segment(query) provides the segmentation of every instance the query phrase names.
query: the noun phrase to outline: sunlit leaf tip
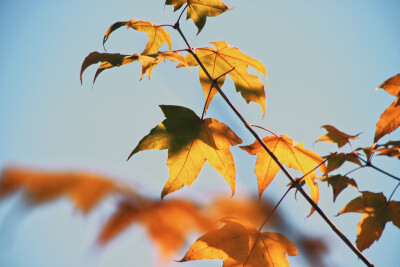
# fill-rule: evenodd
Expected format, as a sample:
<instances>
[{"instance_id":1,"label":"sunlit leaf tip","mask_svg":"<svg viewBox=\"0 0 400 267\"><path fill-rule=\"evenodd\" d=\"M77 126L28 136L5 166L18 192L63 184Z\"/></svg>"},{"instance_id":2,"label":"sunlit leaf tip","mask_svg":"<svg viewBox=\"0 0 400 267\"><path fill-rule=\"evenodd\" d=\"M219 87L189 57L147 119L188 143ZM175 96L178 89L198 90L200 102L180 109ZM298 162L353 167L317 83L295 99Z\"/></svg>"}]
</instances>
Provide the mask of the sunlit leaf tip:
<instances>
[{"instance_id":1,"label":"sunlit leaf tip","mask_svg":"<svg viewBox=\"0 0 400 267\"><path fill-rule=\"evenodd\" d=\"M108 39L112 32L119 28L123 26L127 26L127 28L131 28L137 31L145 32L148 36L149 40L146 46L141 55L145 55L156 54L161 46L166 42L171 52L172 48L172 43L171 38L169 33L165 31L163 27L160 26L148 21L138 20L132 19L128 21L122 21L114 23L107 31L103 39L103 46Z\"/></svg>"},{"instance_id":2,"label":"sunlit leaf tip","mask_svg":"<svg viewBox=\"0 0 400 267\"><path fill-rule=\"evenodd\" d=\"M222 1L218 0L166 0L165 5L174 5L174 12L181 8L185 4L187 4L187 19L191 18L195 24L198 29L197 35L199 34L203 28L206 22L206 17L215 17L228 10L230 10Z\"/></svg>"},{"instance_id":3,"label":"sunlit leaf tip","mask_svg":"<svg viewBox=\"0 0 400 267\"><path fill-rule=\"evenodd\" d=\"M390 94L391 94L397 97L400 97L400 73L390 78L377 87L376 90L380 89L381 88L383 89Z\"/></svg>"},{"instance_id":4,"label":"sunlit leaf tip","mask_svg":"<svg viewBox=\"0 0 400 267\"><path fill-rule=\"evenodd\" d=\"M166 119L150 131L150 133L143 138L129 156L128 159L140 151L154 149L168 149L168 156L167 165L169 169L169 177L162 191L161 197L163 198L167 195L182 188L185 185L189 187L197 177L206 161L223 176L230 186L233 194L235 190L235 178L236 174L234 160L229 147L242 143L242 141L228 126L212 118L200 119L192 110L178 106L160 105Z\"/></svg>"},{"instance_id":5,"label":"sunlit leaf tip","mask_svg":"<svg viewBox=\"0 0 400 267\"><path fill-rule=\"evenodd\" d=\"M326 142L336 143L339 149L340 148L342 147L349 142L350 139L356 139L359 134L353 135L349 135L339 130L335 127L331 125L323 125L322 128L325 128L328 133L318 138L315 142L325 141Z\"/></svg>"}]
</instances>

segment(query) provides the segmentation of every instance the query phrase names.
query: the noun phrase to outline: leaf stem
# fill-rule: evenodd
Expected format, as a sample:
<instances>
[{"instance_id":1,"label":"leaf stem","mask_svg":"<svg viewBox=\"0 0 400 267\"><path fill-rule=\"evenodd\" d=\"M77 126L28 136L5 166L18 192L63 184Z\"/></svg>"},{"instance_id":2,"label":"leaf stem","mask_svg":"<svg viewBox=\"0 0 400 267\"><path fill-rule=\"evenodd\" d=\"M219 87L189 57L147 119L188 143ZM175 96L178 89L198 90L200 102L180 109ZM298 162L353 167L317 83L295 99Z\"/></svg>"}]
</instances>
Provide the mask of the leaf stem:
<instances>
[{"instance_id":1,"label":"leaf stem","mask_svg":"<svg viewBox=\"0 0 400 267\"><path fill-rule=\"evenodd\" d=\"M232 110L242 122L248 130L260 144L269 155L276 163L288 178L295 186L296 188L331 228L361 260L368 266L374 266L350 241L338 228L329 218L319 207L308 195L292 176L266 145L258 135L252 128L251 126L223 92L216 82L215 83L213 79L191 47L185 36L181 30L178 22L174 28L178 31L190 50L189 51L193 56L196 60L212 84L218 91L222 97Z\"/></svg>"},{"instance_id":2,"label":"leaf stem","mask_svg":"<svg viewBox=\"0 0 400 267\"><path fill-rule=\"evenodd\" d=\"M400 183L398 183L392 192L388 200L388 202L390 202L392 197L393 197L393 196L395 192L398 188L400 185Z\"/></svg>"},{"instance_id":3,"label":"leaf stem","mask_svg":"<svg viewBox=\"0 0 400 267\"><path fill-rule=\"evenodd\" d=\"M268 132L272 134L276 137L279 138L279 136L272 131L260 126L252 124L249 125L252 127L254 127L259 128Z\"/></svg>"},{"instance_id":4,"label":"leaf stem","mask_svg":"<svg viewBox=\"0 0 400 267\"><path fill-rule=\"evenodd\" d=\"M380 168L375 166L376 165L374 165L369 161L367 161L362 158L358 156L358 158L366 164L365 166L370 167L390 177L398 181L400 181L400 178L387 172Z\"/></svg>"},{"instance_id":5,"label":"leaf stem","mask_svg":"<svg viewBox=\"0 0 400 267\"><path fill-rule=\"evenodd\" d=\"M367 165L362 165L364 166L360 166L346 173L344 176L346 176L352 173L353 172L354 172L365 167Z\"/></svg>"}]
</instances>

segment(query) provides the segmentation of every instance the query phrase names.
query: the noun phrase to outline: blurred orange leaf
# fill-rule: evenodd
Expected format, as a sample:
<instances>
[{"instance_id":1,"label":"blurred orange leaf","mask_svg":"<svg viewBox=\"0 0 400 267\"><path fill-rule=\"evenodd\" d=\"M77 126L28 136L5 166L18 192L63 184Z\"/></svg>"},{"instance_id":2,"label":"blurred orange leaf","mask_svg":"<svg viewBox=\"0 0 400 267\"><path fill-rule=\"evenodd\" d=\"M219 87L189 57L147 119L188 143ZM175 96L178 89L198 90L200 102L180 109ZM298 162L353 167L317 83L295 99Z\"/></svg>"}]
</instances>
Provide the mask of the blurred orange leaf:
<instances>
[{"instance_id":1,"label":"blurred orange leaf","mask_svg":"<svg viewBox=\"0 0 400 267\"><path fill-rule=\"evenodd\" d=\"M358 249L362 251L371 246L374 241L378 241L384 229L387 222L392 221L394 225L400 228L400 202L390 201L389 203L383 193L375 193L364 191L360 197L354 199L343 208L339 213L340 214L351 212L355 212L364 214L358 225L357 239L356 242Z\"/></svg>"},{"instance_id":2,"label":"blurred orange leaf","mask_svg":"<svg viewBox=\"0 0 400 267\"><path fill-rule=\"evenodd\" d=\"M234 82L236 89L248 103L251 101L255 102L261 106L264 116L266 107L265 100L264 84L261 83L258 76L248 73L248 66L253 67L256 71L265 76L266 76L266 67L259 61L242 53L238 48L230 46L225 41L220 41L211 43L216 47L216 50L210 47L196 48L195 52L210 75L214 79L219 78L216 83L221 87L223 86L227 73ZM210 90L212 83L203 70L199 66L199 76L201 85L206 97L209 95L206 109L217 92L217 90L213 87L210 93ZM198 64L192 54L188 54L185 58L189 66L197 66ZM183 66L181 63L178 67Z\"/></svg>"},{"instance_id":3,"label":"blurred orange leaf","mask_svg":"<svg viewBox=\"0 0 400 267\"><path fill-rule=\"evenodd\" d=\"M328 132L327 134L322 136L318 138L315 142L325 141L326 142L336 143L338 146L340 148L350 141L350 139L357 139L358 134L356 135L349 135L343 132L339 131L336 127L329 125L327 125L321 126L326 129Z\"/></svg>"},{"instance_id":4,"label":"blurred orange leaf","mask_svg":"<svg viewBox=\"0 0 400 267\"><path fill-rule=\"evenodd\" d=\"M86 213L92 209L105 197L115 189L115 184L111 181L100 176L84 173L68 173L46 172L35 171L27 169L17 168L9 168L3 171L2 178L0 182L0 195L5 195L20 189L25 188L28 195L33 203L41 203L50 201L62 196L66 196L73 200L77 208Z\"/></svg>"},{"instance_id":5,"label":"blurred orange leaf","mask_svg":"<svg viewBox=\"0 0 400 267\"><path fill-rule=\"evenodd\" d=\"M185 4L187 4L187 19L190 18L193 20L198 29L198 35L206 23L206 17L213 17L217 16L226 11L229 10L225 4L219 0L166 0L165 5L174 5L174 11L178 10Z\"/></svg>"},{"instance_id":6,"label":"blurred orange leaf","mask_svg":"<svg viewBox=\"0 0 400 267\"><path fill-rule=\"evenodd\" d=\"M225 224L221 229L211 231L200 237L196 242L192 244L188 251L181 261L186 261L206 259L224 259L223 267L241 266L245 267L274 266L278 266L285 267L290 265L285 255L293 256L297 255L297 248L288 238L281 234L269 232L261 232L255 228L252 224L246 221L233 218L225 218L220 221Z\"/></svg>"},{"instance_id":7,"label":"blurred orange leaf","mask_svg":"<svg viewBox=\"0 0 400 267\"><path fill-rule=\"evenodd\" d=\"M235 178L236 174L234 160L229 147L243 142L228 126L212 118L200 119L192 110L178 106L174 106L160 105L166 119L156 127L152 129L148 135L143 138L129 156L128 159L137 152L152 149L168 149L168 157L167 164L170 176L161 193L161 198L163 198L168 194L180 189L185 185L190 186L197 177L206 161L223 176L230 186L234 195L235 188Z\"/></svg>"},{"instance_id":8,"label":"blurred orange leaf","mask_svg":"<svg viewBox=\"0 0 400 267\"><path fill-rule=\"evenodd\" d=\"M314 167L325 161L318 154L310 150L305 149L302 143L295 143L292 139L282 134L280 137L274 136L264 137L262 140L281 163L285 164L289 167L301 171L304 175L310 173L304 177L305 183L310 187L311 197L315 203L318 203L319 195L318 185L314 181L316 174ZM280 169L279 167L264 149L258 141L255 141L254 143L248 146L241 146L242 149L253 155L257 154L257 158L255 168L255 172L257 176L260 199L263 192L276 176ZM326 168L324 163L318 167L324 173L326 173Z\"/></svg>"},{"instance_id":9,"label":"blurred orange leaf","mask_svg":"<svg viewBox=\"0 0 400 267\"><path fill-rule=\"evenodd\" d=\"M108 39L111 33L117 29L123 26L127 26L127 28L131 28L137 31L145 32L148 36L149 40L144 50L141 54L142 55L156 54L160 47L166 42L170 50L172 49L172 45L171 38L169 33L165 31L163 27L156 25L148 21L136 20L132 19L128 21L122 21L114 23L107 31L103 39L103 46Z\"/></svg>"},{"instance_id":10,"label":"blurred orange leaf","mask_svg":"<svg viewBox=\"0 0 400 267\"><path fill-rule=\"evenodd\" d=\"M99 237L99 242L105 244L120 234L133 223L143 224L146 228L149 236L159 248L164 259L169 259L175 253L179 251L183 246L188 234L195 232L203 232L211 229L211 221L201 214L196 206L187 201L182 200L156 201L147 200L143 202L135 204L127 202L121 202L116 211L104 226Z\"/></svg>"}]
</instances>

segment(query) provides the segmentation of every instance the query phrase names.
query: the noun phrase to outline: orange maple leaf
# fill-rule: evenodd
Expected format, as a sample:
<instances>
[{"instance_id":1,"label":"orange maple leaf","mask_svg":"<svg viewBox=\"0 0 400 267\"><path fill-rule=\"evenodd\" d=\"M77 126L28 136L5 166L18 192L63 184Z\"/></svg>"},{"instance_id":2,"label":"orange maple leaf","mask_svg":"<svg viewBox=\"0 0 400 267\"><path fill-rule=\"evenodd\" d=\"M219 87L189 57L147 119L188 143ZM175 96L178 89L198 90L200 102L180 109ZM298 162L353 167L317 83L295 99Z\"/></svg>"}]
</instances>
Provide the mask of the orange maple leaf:
<instances>
[{"instance_id":1,"label":"orange maple leaf","mask_svg":"<svg viewBox=\"0 0 400 267\"><path fill-rule=\"evenodd\" d=\"M281 163L285 164L289 167L299 170L305 175L304 179L306 184L310 187L312 201L318 204L319 194L318 186L314 181L316 174L314 167L320 164L324 161L318 154L310 150L305 149L302 143L294 143L294 141L285 135L281 135L280 137L274 136L264 137L262 140ZM263 192L276 176L280 169L276 163L264 149L258 141L255 141L254 143L248 146L241 146L242 149L253 155L257 154L257 158L255 168L255 172L257 177L260 199ZM326 173L326 168L324 163L318 167L324 173Z\"/></svg>"},{"instance_id":2,"label":"orange maple leaf","mask_svg":"<svg viewBox=\"0 0 400 267\"><path fill-rule=\"evenodd\" d=\"M339 213L340 214L351 212L355 212L364 214L358 225L357 239L356 242L358 249L362 251L370 247L374 241L378 241L384 229L387 222L392 221L394 225L400 228L400 202L392 201L388 202L383 193L375 193L364 191L360 197L354 199L343 208Z\"/></svg>"},{"instance_id":3,"label":"orange maple leaf","mask_svg":"<svg viewBox=\"0 0 400 267\"><path fill-rule=\"evenodd\" d=\"M338 146L338 148L340 148L350 141L350 139L356 139L359 134L355 135L349 135L343 132L338 130L335 126L328 125L321 126L326 129L328 132L327 134L322 136L318 138L315 142L325 141L326 142L336 143Z\"/></svg>"},{"instance_id":4,"label":"orange maple leaf","mask_svg":"<svg viewBox=\"0 0 400 267\"><path fill-rule=\"evenodd\" d=\"M168 194L180 189L185 185L190 186L197 177L205 163L208 159L209 164L221 174L231 187L233 196L235 189L235 176L236 174L234 160L229 147L242 143L242 141L228 126L212 118L200 119L192 110L178 106L172 106L160 105L161 108L166 118L161 124L151 130L149 134L143 138L129 156L128 159L137 152L152 149L168 149L168 157L167 164L170 176L161 193L161 198L163 198Z\"/></svg>"},{"instance_id":5,"label":"orange maple leaf","mask_svg":"<svg viewBox=\"0 0 400 267\"><path fill-rule=\"evenodd\" d=\"M5 195L20 189L25 188L30 200L35 204L47 202L62 196L66 196L73 200L77 208L86 213L95 207L101 200L112 192L116 187L113 182L100 176L84 173L73 172L69 173L46 172L36 171L16 167L3 170L2 178L0 182L0 195Z\"/></svg>"},{"instance_id":6,"label":"orange maple leaf","mask_svg":"<svg viewBox=\"0 0 400 267\"><path fill-rule=\"evenodd\" d=\"M229 75L234 82L236 89L248 103L251 101L255 102L261 106L264 117L266 107L264 85L260 80L258 76L248 73L248 66L253 67L256 71L265 76L266 76L266 68L260 61L248 56L235 47L229 45L225 41L212 42L216 49L208 47L196 48L194 51L206 69L213 79L218 79L217 83L220 88L224 83L227 74ZM206 104L206 110L217 91L214 87L210 90L212 83L203 70L199 66L199 77L202 88L208 101ZM198 63L191 53L184 58L189 66L197 66ZM185 66L180 64L177 67Z\"/></svg>"},{"instance_id":7,"label":"orange maple leaf","mask_svg":"<svg viewBox=\"0 0 400 267\"><path fill-rule=\"evenodd\" d=\"M298 252L296 247L288 238L281 234L269 232L261 232L255 228L252 224L246 221L233 218L225 218L221 220L225 225L220 229L211 231L200 237L196 242L192 244L188 251L180 262L195 260L208 259L224 259L223 267L234 267L239 266L246 267L273 266L286 267L290 265L285 255L296 256Z\"/></svg>"}]
</instances>

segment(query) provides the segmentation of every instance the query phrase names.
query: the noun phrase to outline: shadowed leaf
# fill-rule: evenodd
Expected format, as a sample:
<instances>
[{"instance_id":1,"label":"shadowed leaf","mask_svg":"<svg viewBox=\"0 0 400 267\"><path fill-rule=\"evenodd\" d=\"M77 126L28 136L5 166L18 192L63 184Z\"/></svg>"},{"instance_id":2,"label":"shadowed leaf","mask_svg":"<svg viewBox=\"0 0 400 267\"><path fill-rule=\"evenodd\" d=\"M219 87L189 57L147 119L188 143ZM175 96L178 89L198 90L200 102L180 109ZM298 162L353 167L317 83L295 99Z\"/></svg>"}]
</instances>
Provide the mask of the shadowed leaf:
<instances>
[{"instance_id":1,"label":"shadowed leaf","mask_svg":"<svg viewBox=\"0 0 400 267\"><path fill-rule=\"evenodd\" d=\"M333 175L335 176L330 176L326 178L321 179L321 181L325 181L332 187L333 191L333 199L334 203L337 197L343 190L349 186L351 186L356 189L358 190L357 184L356 184L355 180L350 178L346 176L338 175Z\"/></svg>"},{"instance_id":2,"label":"shadowed leaf","mask_svg":"<svg viewBox=\"0 0 400 267\"><path fill-rule=\"evenodd\" d=\"M297 255L297 248L288 238L281 234L269 232L260 232L250 223L246 221L233 218L225 218L221 220L225 225L220 229L209 232L199 238L196 242L192 244L188 251L181 261L186 261L206 259L224 259L223 266L226 267L240 266L245 267L257 267L261 266L272 267L286 267L290 265L285 255L293 256Z\"/></svg>"},{"instance_id":3,"label":"shadowed leaf","mask_svg":"<svg viewBox=\"0 0 400 267\"><path fill-rule=\"evenodd\" d=\"M318 138L315 142L325 141L326 142L336 143L338 146L340 148L350 141L350 139L357 139L358 134L356 135L349 135L345 133L340 131L336 128L334 126L328 125L324 125L323 128L325 128L328 132L327 134L322 136Z\"/></svg>"},{"instance_id":4,"label":"shadowed leaf","mask_svg":"<svg viewBox=\"0 0 400 267\"><path fill-rule=\"evenodd\" d=\"M304 179L305 183L310 187L311 197L315 203L318 203L319 195L318 185L314 181L316 174L314 167L325 161L318 154L310 150L305 149L302 143L295 143L292 139L282 134L280 137L272 136L262 138L263 141L281 163L286 164L287 166L301 171L304 175L311 171ZM241 146L242 149L253 155L257 154L257 158L255 168L255 172L257 176L260 199L263 192L276 176L280 169L279 167L264 149L258 141L255 141L252 145L246 146ZM324 173L326 173L326 168L324 163L318 167Z\"/></svg>"},{"instance_id":5,"label":"shadowed leaf","mask_svg":"<svg viewBox=\"0 0 400 267\"><path fill-rule=\"evenodd\" d=\"M248 73L248 66L253 67L256 71L265 76L266 76L266 68L261 62L242 53L238 48L230 46L223 41L213 43L217 50L209 47L198 48L194 50L200 60L213 79L220 77L217 81L219 87L222 87L227 73L234 82L236 89L248 103L251 101L255 102L261 106L264 117L266 108L265 99L264 83L263 85L258 77L258 76ZM199 66L199 76L202 88L207 99L212 83L202 69ZM198 64L194 57L189 53L185 58L189 66L197 66ZM217 91L214 87L210 94L206 107L206 109L217 92ZM178 67L184 66L180 64Z\"/></svg>"},{"instance_id":6,"label":"shadowed leaf","mask_svg":"<svg viewBox=\"0 0 400 267\"><path fill-rule=\"evenodd\" d=\"M346 162L351 162L360 166L362 166L362 163L354 153L335 153L337 154L332 154L326 157L329 157L327 167L327 172L329 173L337 169L343 165L345 161Z\"/></svg>"},{"instance_id":7,"label":"shadowed leaf","mask_svg":"<svg viewBox=\"0 0 400 267\"><path fill-rule=\"evenodd\" d=\"M394 225L400 228L400 202L391 201L387 203L387 200L383 193L375 193L364 191L360 197L354 199L343 208L339 213L340 214L351 212L355 212L364 214L358 225L357 239L356 242L358 249L362 251L371 246L374 241L378 241L384 229L387 222L392 221Z\"/></svg>"},{"instance_id":8,"label":"shadowed leaf","mask_svg":"<svg viewBox=\"0 0 400 267\"><path fill-rule=\"evenodd\" d=\"M234 195L235 188L235 176L236 174L234 160L229 147L235 145L240 144L242 141L231 129L224 124L212 118L201 119L191 110L183 107L160 105L161 108L166 118L161 124L151 130L149 134L143 138L132 152L129 157L140 151L152 149L168 149L168 157L167 164L170 176L162 191L161 198L181 188L185 185L190 186L197 177L206 161L223 176L230 186Z\"/></svg>"},{"instance_id":9,"label":"shadowed leaf","mask_svg":"<svg viewBox=\"0 0 400 267\"><path fill-rule=\"evenodd\" d=\"M117 29L123 26L127 26L127 28L131 28L137 31L145 32L148 36L149 40L144 50L141 54L142 55L156 54L161 46L166 42L170 51L172 48L172 44L171 39L169 33L165 31L163 27L156 25L148 21L136 20L132 19L128 21L122 21L114 23L107 31L103 39L103 46L108 39L111 33Z\"/></svg>"},{"instance_id":10,"label":"shadowed leaf","mask_svg":"<svg viewBox=\"0 0 400 267\"><path fill-rule=\"evenodd\" d=\"M5 195L20 189L26 189L26 193L33 204L44 203L55 199L62 196L66 196L73 200L77 208L86 213L95 207L101 200L112 192L115 188L115 183L100 176L84 173L42 172L19 168L9 168L2 172L2 178L0 182L0 195Z\"/></svg>"},{"instance_id":11,"label":"shadowed leaf","mask_svg":"<svg viewBox=\"0 0 400 267\"><path fill-rule=\"evenodd\" d=\"M165 5L174 5L174 11L178 10L185 4L187 4L187 19L190 18L193 20L198 29L198 35L203 28L206 22L206 17L213 17L217 16L226 11L229 10L225 4L219 0L166 0Z\"/></svg>"}]
</instances>

